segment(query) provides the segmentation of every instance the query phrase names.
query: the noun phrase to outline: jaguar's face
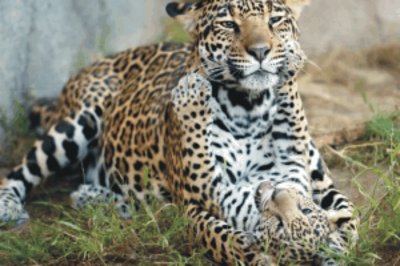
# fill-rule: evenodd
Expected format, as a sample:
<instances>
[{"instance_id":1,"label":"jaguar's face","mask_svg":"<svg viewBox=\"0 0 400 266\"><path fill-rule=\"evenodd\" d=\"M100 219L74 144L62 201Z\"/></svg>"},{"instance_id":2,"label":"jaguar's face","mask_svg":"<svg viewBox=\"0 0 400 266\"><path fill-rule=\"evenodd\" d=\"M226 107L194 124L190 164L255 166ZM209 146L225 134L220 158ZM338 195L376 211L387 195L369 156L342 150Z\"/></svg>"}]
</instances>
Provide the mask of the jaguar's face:
<instances>
[{"instance_id":1,"label":"jaguar's face","mask_svg":"<svg viewBox=\"0 0 400 266\"><path fill-rule=\"evenodd\" d=\"M171 4L166 8L172 16L183 19L194 36L201 69L206 74L208 79L219 82L236 83L243 89L253 91L260 91L276 87L292 77L301 69L304 59L304 55L298 42L298 32L294 13L287 3L292 2L304 2L299 0L204 0L194 4Z\"/></svg>"}]
</instances>

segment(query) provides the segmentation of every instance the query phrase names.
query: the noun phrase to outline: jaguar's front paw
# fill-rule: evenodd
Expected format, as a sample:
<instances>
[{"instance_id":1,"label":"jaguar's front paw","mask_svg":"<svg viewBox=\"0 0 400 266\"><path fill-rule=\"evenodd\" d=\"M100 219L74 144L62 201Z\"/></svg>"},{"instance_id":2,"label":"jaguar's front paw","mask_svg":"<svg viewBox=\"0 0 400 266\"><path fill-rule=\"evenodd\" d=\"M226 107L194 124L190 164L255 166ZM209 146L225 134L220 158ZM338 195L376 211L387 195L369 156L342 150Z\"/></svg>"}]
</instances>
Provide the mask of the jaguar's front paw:
<instances>
[{"instance_id":1,"label":"jaguar's front paw","mask_svg":"<svg viewBox=\"0 0 400 266\"><path fill-rule=\"evenodd\" d=\"M86 205L104 203L109 203L113 202L114 198L114 193L113 193L107 189L99 186L89 185L81 185L78 190L75 191L70 195L71 199L71 204L74 209L80 209L86 206Z\"/></svg>"},{"instance_id":2,"label":"jaguar's front paw","mask_svg":"<svg viewBox=\"0 0 400 266\"><path fill-rule=\"evenodd\" d=\"M81 185L78 190L72 193L70 197L71 197L71 204L74 209L79 209L83 208L88 205L105 204L109 204L114 206L123 219L130 219L131 215L129 211L129 208L126 203L124 203L122 196L116 194L107 188L99 186L91 185Z\"/></svg>"},{"instance_id":3,"label":"jaguar's front paw","mask_svg":"<svg viewBox=\"0 0 400 266\"><path fill-rule=\"evenodd\" d=\"M0 223L2 222L6 223L11 222L16 222L18 225L26 223L29 219L29 214L24 208L20 198L17 195L15 191L11 188L0 188Z\"/></svg>"}]
</instances>

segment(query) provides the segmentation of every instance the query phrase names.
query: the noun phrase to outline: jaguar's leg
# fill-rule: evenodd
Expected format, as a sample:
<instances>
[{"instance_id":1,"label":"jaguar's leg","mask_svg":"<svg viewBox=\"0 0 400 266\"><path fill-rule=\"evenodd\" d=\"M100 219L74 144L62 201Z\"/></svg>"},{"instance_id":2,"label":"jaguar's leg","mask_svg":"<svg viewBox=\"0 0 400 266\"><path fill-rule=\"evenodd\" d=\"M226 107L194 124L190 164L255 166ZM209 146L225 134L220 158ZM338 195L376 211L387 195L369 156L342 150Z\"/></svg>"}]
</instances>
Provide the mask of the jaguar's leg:
<instances>
[{"instance_id":1,"label":"jaguar's leg","mask_svg":"<svg viewBox=\"0 0 400 266\"><path fill-rule=\"evenodd\" d=\"M235 229L230 225L214 216L200 207L195 205L193 205L188 208L188 216L192 223L192 227L194 232L194 236L199 243L205 248L210 259L222 265L250 265L267 266L272 265L272 260L267 255L263 253L263 249L252 235L244 231Z\"/></svg>"},{"instance_id":2,"label":"jaguar's leg","mask_svg":"<svg viewBox=\"0 0 400 266\"><path fill-rule=\"evenodd\" d=\"M290 182L301 191L308 193L312 190L308 180L308 174L307 163L308 159L307 152L307 145L309 141L309 135L307 129L307 122L304 111L303 104L298 93L296 79L291 80L284 87L276 92L277 110L273 123L271 135L272 137L272 146L275 157L274 163L284 182Z\"/></svg>"},{"instance_id":3,"label":"jaguar's leg","mask_svg":"<svg viewBox=\"0 0 400 266\"><path fill-rule=\"evenodd\" d=\"M318 150L313 143L309 143L310 167L311 179L314 201L324 209L328 211L330 220L332 222L335 229L328 241L328 247L334 251L340 253L346 253L351 245L357 241L358 237L357 228L359 224L359 218L354 215L354 206L349 200L349 199L336 189L322 158ZM336 265L333 259L325 258L322 256L322 265Z\"/></svg>"},{"instance_id":4,"label":"jaguar's leg","mask_svg":"<svg viewBox=\"0 0 400 266\"><path fill-rule=\"evenodd\" d=\"M106 171L106 168L104 164L104 154L99 152L98 147L97 149L92 150L89 159L87 159L84 178L85 184L81 185L78 190L74 191L71 195L71 199L72 207L76 209L82 208L88 205L92 205L104 203L107 204L112 204L118 212L122 218L127 219L131 218L131 214L129 210L129 203L122 194L120 189L113 189L114 187L110 185L109 171ZM115 184L114 186L119 186Z\"/></svg>"},{"instance_id":5,"label":"jaguar's leg","mask_svg":"<svg viewBox=\"0 0 400 266\"><path fill-rule=\"evenodd\" d=\"M36 140L33 146L23 160L21 165L15 167L1 183L0 188L0 221L6 221L15 220L20 222L27 219L27 215L23 208L23 204L32 188L38 185L45 179L50 176L55 174L69 166L83 160L87 155L93 144L98 139L101 129L101 121L99 116L96 111L88 108L83 110L74 116L66 118L54 126L45 134L40 139Z\"/></svg>"}]
</instances>

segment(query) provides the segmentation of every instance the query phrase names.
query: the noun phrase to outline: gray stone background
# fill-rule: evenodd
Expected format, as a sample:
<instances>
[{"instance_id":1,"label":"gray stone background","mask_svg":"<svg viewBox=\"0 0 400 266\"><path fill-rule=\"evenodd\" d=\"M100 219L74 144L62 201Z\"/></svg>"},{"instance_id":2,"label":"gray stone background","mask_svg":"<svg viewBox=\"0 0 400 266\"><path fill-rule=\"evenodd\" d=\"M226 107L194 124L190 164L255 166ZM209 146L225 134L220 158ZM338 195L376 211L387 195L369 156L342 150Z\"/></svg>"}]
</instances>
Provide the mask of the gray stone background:
<instances>
[{"instance_id":1,"label":"gray stone background","mask_svg":"<svg viewBox=\"0 0 400 266\"><path fill-rule=\"evenodd\" d=\"M400 41L400 0L311 0L311 4L304 12L301 18L300 27L302 34L302 46L309 55L314 55L334 49L339 49L343 48L352 49L358 49L381 43L396 42Z\"/></svg>"},{"instance_id":2,"label":"gray stone background","mask_svg":"<svg viewBox=\"0 0 400 266\"><path fill-rule=\"evenodd\" d=\"M162 38L165 21L164 7L167 0L0 0L0 109L12 117L14 101L23 102L28 96L41 97L55 96L61 89L64 82L81 67L106 54L137 45L159 40ZM370 46L375 44L400 40L400 0L311 0L312 4L304 13L301 20L302 38L303 46L309 55L316 55L330 50L343 48L356 49Z\"/></svg>"}]
</instances>

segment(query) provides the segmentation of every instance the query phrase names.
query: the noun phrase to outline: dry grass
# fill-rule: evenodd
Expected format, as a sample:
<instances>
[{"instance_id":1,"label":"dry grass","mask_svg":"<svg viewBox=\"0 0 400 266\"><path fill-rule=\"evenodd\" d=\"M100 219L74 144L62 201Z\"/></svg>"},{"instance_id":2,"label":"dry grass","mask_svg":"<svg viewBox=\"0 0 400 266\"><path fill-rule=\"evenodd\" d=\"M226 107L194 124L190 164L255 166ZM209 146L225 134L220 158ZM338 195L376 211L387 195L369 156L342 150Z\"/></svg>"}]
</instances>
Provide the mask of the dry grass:
<instances>
[{"instance_id":1,"label":"dry grass","mask_svg":"<svg viewBox=\"0 0 400 266\"><path fill-rule=\"evenodd\" d=\"M356 52L342 51L337 50L317 57L306 67L305 71L313 76L315 81L335 83L350 86L358 81L353 77L358 73L353 69L373 69L386 70L400 81L400 43L395 43L391 44L381 45L364 50L361 50ZM325 70L322 73L321 69Z\"/></svg>"},{"instance_id":2,"label":"dry grass","mask_svg":"<svg viewBox=\"0 0 400 266\"><path fill-rule=\"evenodd\" d=\"M367 50L366 53L366 61L368 66L373 68L377 68L384 69L392 73L400 79L400 44L396 43L392 43L394 44L390 44L382 46L378 46Z\"/></svg>"}]
</instances>

